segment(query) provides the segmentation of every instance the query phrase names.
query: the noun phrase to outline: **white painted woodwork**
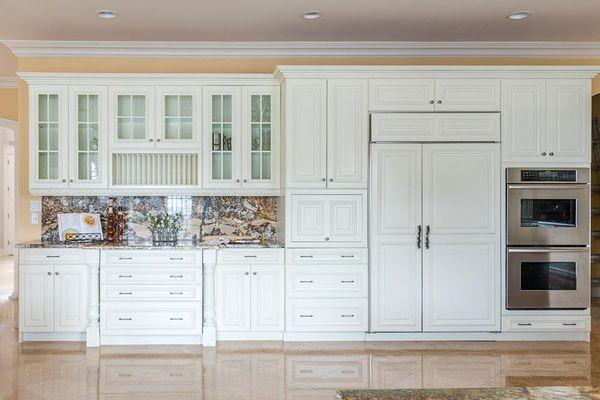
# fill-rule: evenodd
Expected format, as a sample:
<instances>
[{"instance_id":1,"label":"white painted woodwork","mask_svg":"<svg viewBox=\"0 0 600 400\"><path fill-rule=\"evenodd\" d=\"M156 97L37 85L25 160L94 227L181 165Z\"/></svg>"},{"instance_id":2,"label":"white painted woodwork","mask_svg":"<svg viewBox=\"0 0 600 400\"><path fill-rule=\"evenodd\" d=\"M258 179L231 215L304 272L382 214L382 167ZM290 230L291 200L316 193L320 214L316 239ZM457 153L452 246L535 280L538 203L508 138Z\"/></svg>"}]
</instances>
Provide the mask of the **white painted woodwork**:
<instances>
[{"instance_id":1,"label":"white painted woodwork","mask_svg":"<svg viewBox=\"0 0 600 400\"><path fill-rule=\"evenodd\" d=\"M54 270L54 332L80 332L84 331L88 323L87 315L88 309L87 289L88 273L86 265L55 265Z\"/></svg>"},{"instance_id":2,"label":"white painted woodwork","mask_svg":"<svg viewBox=\"0 0 600 400\"><path fill-rule=\"evenodd\" d=\"M30 249L21 249L19 252L19 263L22 264L70 264L80 264L86 262L86 252L63 248L34 248Z\"/></svg>"},{"instance_id":3,"label":"white painted woodwork","mask_svg":"<svg viewBox=\"0 0 600 400\"><path fill-rule=\"evenodd\" d=\"M100 274L100 280L101 284L175 284L201 284L202 280L202 271L198 268L191 267L149 266L125 266L121 267L110 265L103 265Z\"/></svg>"},{"instance_id":4,"label":"white painted woodwork","mask_svg":"<svg viewBox=\"0 0 600 400\"><path fill-rule=\"evenodd\" d=\"M291 242L320 242L325 240L326 234L326 213L328 209L327 205L328 199L323 195L291 195L291 202L286 202L291 209L292 219L288 221L291 231Z\"/></svg>"},{"instance_id":5,"label":"white painted woodwork","mask_svg":"<svg viewBox=\"0 0 600 400\"><path fill-rule=\"evenodd\" d=\"M371 289L371 331L377 332L398 331L421 331L421 250L417 246L417 237L418 227L421 223L421 159L422 145L410 144L373 144L371 148L371 189L370 205Z\"/></svg>"},{"instance_id":6,"label":"white painted woodwork","mask_svg":"<svg viewBox=\"0 0 600 400\"><path fill-rule=\"evenodd\" d=\"M109 180L109 172L108 157L109 153L108 144L108 92L106 86L69 86L69 110L68 117L69 121L68 142L69 182L69 189L88 188L107 188ZM78 174L79 170L78 155L78 127L80 122L78 116L78 97L81 95L88 95L97 96L98 100L97 118L98 125L97 138L98 154L97 177L93 179L89 177L80 179Z\"/></svg>"},{"instance_id":7,"label":"white painted woodwork","mask_svg":"<svg viewBox=\"0 0 600 400\"><path fill-rule=\"evenodd\" d=\"M56 85L29 86L29 187L33 189L48 188L62 188L64 189L68 187L68 130L68 87ZM39 113L39 95L57 95L57 113L56 120L58 137L56 143L56 148L57 160L57 171L56 176L39 177L39 167L40 159L39 155L40 147L39 122L45 122L51 119L42 120L44 112ZM50 146L50 139L47 144Z\"/></svg>"},{"instance_id":8,"label":"white painted woodwork","mask_svg":"<svg viewBox=\"0 0 600 400\"><path fill-rule=\"evenodd\" d=\"M371 141L376 142L404 141L409 142L426 142L430 141L445 142L456 141L465 142L474 141L481 142L500 141L500 113L372 113L371 118Z\"/></svg>"},{"instance_id":9,"label":"white painted woodwork","mask_svg":"<svg viewBox=\"0 0 600 400\"><path fill-rule=\"evenodd\" d=\"M262 265L252 264L251 289L251 331L284 331L284 269L282 265Z\"/></svg>"},{"instance_id":10,"label":"white painted woodwork","mask_svg":"<svg viewBox=\"0 0 600 400\"><path fill-rule=\"evenodd\" d=\"M368 297L368 265L330 265L324 264L322 265L290 265L286 266L286 294L288 297L305 297L309 298L322 297L328 298L335 297L351 298L354 297Z\"/></svg>"},{"instance_id":11,"label":"white painted woodwork","mask_svg":"<svg viewBox=\"0 0 600 400\"><path fill-rule=\"evenodd\" d=\"M183 250L171 250L161 249L160 251L150 250L113 250L101 252L101 263L104 265L113 265L119 267L127 265L140 266L146 266L149 264L158 264L162 266L186 266L195 265L201 263L201 253L193 251Z\"/></svg>"},{"instance_id":12,"label":"white painted woodwork","mask_svg":"<svg viewBox=\"0 0 600 400\"><path fill-rule=\"evenodd\" d=\"M150 149L155 147L155 141L156 137L155 132L155 89L153 86L131 85L111 85L108 87L109 123L109 145L111 149L124 149L128 148L143 149ZM127 96L144 96L145 100L145 104L144 115L138 115L138 117L143 118L145 127L143 137L138 139L133 138L125 139L118 137L118 100L120 95Z\"/></svg>"},{"instance_id":13,"label":"white painted woodwork","mask_svg":"<svg viewBox=\"0 0 600 400\"><path fill-rule=\"evenodd\" d=\"M284 264L284 249L254 248L228 248L217 252L217 264L245 264L249 263L256 264Z\"/></svg>"},{"instance_id":14,"label":"white painted woodwork","mask_svg":"<svg viewBox=\"0 0 600 400\"><path fill-rule=\"evenodd\" d=\"M27 332L53 332L54 328L54 269L52 265L20 265L19 271L20 275L19 305L20 305L19 317L20 321L20 330Z\"/></svg>"},{"instance_id":15,"label":"white painted woodwork","mask_svg":"<svg viewBox=\"0 0 600 400\"><path fill-rule=\"evenodd\" d=\"M147 284L143 285L139 284L134 285L126 284L113 284L109 285L104 285L100 294L101 301L117 301L121 302L130 301L161 301L165 302L174 301L202 301L202 291L200 287L190 285L172 284Z\"/></svg>"},{"instance_id":16,"label":"white painted woodwork","mask_svg":"<svg viewBox=\"0 0 600 400\"><path fill-rule=\"evenodd\" d=\"M435 79L435 112L442 112L452 111L467 112L472 111L483 112L493 112L500 111L500 79L450 78L447 79Z\"/></svg>"},{"instance_id":17,"label":"white painted woodwork","mask_svg":"<svg viewBox=\"0 0 600 400\"><path fill-rule=\"evenodd\" d=\"M423 251L423 331L494 331L500 329L500 268L499 259L500 169L498 144L441 144L423 146L423 223L425 231L430 226L430 248Z\"/></svg>"},{"instance_id":18,"label":"white painted woodwork","mask_svg":"<svg viewBox=\"0 0 600 400\"><path fill-rule=\"evenodd\" d=\"M548 80L548 94L547 147L548 155L547 160L548 164L565 163L591 163L591 120L590 116L591 104L591 88L589 80Z\"/></svg>"},{"instance_id":19,"label":"white painted woodwork","mask_svg":"<svg viewBox=\"0 0 600 400\"><path fill-rule=\"evenodd\" d=\"M201 87L195 86L157 86L155 90L156 104L156 120L155 124L156 130L156 149L180 149L189 151L191 147L200 150L203 133L202 114L203 110L202 105L202 91ZM181 138L181 132L179 132L179 139L168 138L166 134L166 102L166 96L190 96L192 101L192 137L188 139ZM180 118L181 114L180 105L178 105L178 115L171 118ZM211 132L207 130L206 134Z\"/></svg>"},{"instance_id":20,"label":"white painted woodwork","mask_svg":"<svg viewBox=\"0 0 600 400\"><path fill-rule=\"evenodd\" d=\"M346 248L342 249L326 248L321 248L299 249L289 248L285 250L286 258L286 265L295 264L342 264L346 265L353 264L368 264L368 249L364 248Z\"/></svg>"},{"instance_id":21,"label":"white painted woodwork","mask_svg":"<svg viewBox=\"0 0 600 400\"><path fill-rule=\"evenodd\" d=\"M368 144L369 140L368 111L368 79L329 79L327 83L327 188L341 188L366 189L368 174Z\"/></svg>"},{"instance_id":22,"label":"white painted woodwork","mask_svg":"<svg viewBox=\"0 0 600 400\"><path fill-rule=\"evenodd\" d=\"M371 389L417 389L422 388L423 382L423 360L421 355L373 355L371 359Z\"/></svg>"},{"instance_id":23,"label":"white painted woodwork","mask_svg":"<svg viewBox=\"0 0 600 400\"><path fill-rule=\"evenodd\" d=\"M376 112L380 111L385 112L395 111L404 112L429 112L434 111L435 83L435 79L409 78L374 78L369 80L369 111Z\"/></svg>"},{"instance_id":24,"label":"white painted woodwork","mask_svg":"<svg viewBox=\"0 0 600 400\"><path fill-rule=\"evenodd\" d=\"M502 331L513 332L533 332L556 331L589 331L591 328L591 320L590 316L582 315L577 316L561 315L547 315L541 316L537 315L525 316L512 316L502 315Z\"/></svg>"},{"instance_id":25,"label":"white painted woodwork","mask_svg":"<svg viewBox=\"0 0 600 400\"><path fill-rule=\"evenodd\" d=\"M326 332L330 331L339 332L364 332L368 330L368 299L362 299L347 298L339 299L316 299L304 298L300 299L292 298L288 298L286 302L286 331L291 332Z\"/></svg>"},{"instance_id":26,"label":"white painted woodwork","mask_svg":"<svg viewBox=\"0 0 600 400\"><path fill-rule=\"evenodd\" d=\"M216 289L215 293L216 303L216 322L218 331L224 330L229 331L250 331L251 327L251 288L250 265L230 265L224 266L218 265L216 269Z\"/></svg>"},{"instance_id":27,"label":"white painted woodwork","mask_svg":"<svg viewBox=\"0 0 600 400\"><path fill-rule=\"evenodd\" d=\"M286 163L286 176L285 180L287 188L325 188L327 171L327 81L323 79L292 79L287 81L284 88L285 98Z\"/></svg>"}]
</instances>

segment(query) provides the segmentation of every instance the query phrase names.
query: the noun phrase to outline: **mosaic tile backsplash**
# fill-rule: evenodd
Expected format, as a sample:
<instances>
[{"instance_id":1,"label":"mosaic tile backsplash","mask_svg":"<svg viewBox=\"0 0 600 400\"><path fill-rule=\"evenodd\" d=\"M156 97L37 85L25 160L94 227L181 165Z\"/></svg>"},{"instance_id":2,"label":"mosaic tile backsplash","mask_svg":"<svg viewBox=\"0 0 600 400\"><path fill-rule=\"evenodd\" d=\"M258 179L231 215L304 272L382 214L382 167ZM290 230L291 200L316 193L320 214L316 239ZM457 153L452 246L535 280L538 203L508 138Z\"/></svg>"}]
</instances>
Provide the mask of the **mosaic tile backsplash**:
<instances>
[{"instance_id":1,"label":"mosaic tile backsplash","mask_svg":"<svg viewBox=\"0 0 600 400\"><path fill-rule=\"evenodd\" d=\"M198 238L210 236L223 236L266 241L276 241L276 215L277 197L234 197L230 196L216 197L188 196L126 196L122 197L114 197L116 207L123 207L127 220L125 235L127 240L148 240L152 238L146 217L151 213L165 212L169 214L180 212L183 216L183 224L180 236L180 240L191 240L195 234ZM107 211L109 197L99 197L43 196L42 201L42 241L58 241L58 229L57 214L86 212L101 214L103 229L105 231L105 215Z\"/></svg>"}]
</instances>

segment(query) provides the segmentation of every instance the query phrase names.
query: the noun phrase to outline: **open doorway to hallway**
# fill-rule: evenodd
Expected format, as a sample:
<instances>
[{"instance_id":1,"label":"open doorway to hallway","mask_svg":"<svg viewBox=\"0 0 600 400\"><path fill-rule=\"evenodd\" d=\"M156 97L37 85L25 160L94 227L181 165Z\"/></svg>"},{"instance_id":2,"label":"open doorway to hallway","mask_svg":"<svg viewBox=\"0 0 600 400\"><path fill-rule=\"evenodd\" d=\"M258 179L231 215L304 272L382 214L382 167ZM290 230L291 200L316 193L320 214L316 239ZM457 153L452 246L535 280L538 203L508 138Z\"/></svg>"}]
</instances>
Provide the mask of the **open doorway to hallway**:
<instances>
[{"instance_id":1,"label":"open doorway to hallway","mask_svg":"<svg viewBox=\"0 0 600 400\"><path fill-rule=\"evenodd\" d=\"M17 133L16 122L0 118L0 163L2 166L2 173L0 173L0 187L2 191L2 195L0 195L0 223L2 227L0 230L0 298L9 297L15 299L18 295L17 285L18 287L17 274L14 255L16 250L16 218L17 213L16 184L16 143Z\"/></svg>"}]
</instances>

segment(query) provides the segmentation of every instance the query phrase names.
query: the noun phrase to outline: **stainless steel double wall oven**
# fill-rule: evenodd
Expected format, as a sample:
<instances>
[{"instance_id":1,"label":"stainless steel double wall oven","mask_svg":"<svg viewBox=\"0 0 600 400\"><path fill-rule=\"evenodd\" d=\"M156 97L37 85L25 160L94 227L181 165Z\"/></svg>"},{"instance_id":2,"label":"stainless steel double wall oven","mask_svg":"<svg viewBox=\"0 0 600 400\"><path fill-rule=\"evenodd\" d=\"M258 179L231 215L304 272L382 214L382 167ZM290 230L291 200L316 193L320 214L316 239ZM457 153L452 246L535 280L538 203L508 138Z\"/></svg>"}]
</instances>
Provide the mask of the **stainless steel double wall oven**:
<instances>
[{"instance_id":1,"label":"stainless steel double wall oven","mask_svg":"<svg viewBox=\"0 0 600 400\"><path fill-rule=\"evenodd\" d=\"M506 177L507 215L507 309L584 309L589 307L590 301L590 170L586 168L559 168L555 169L533 168L508 168Z\"/></svg>"}]
</instances>

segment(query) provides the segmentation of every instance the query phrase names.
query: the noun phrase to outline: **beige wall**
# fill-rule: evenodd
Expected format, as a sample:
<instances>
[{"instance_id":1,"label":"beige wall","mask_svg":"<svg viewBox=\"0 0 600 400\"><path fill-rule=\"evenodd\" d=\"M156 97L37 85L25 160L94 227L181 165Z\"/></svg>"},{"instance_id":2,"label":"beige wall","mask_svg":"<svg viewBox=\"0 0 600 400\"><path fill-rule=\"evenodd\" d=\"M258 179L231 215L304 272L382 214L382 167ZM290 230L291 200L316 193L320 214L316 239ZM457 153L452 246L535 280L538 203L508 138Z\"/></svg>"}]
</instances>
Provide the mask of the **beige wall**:
<instances>
[{"instance_id":1,"label":"beige wall","mask_svg":"<svg viewBox=\"0 0 600 400\"><path fill-rule=\"evenodd\" d=\"M18 89L6 89L0 88L0 118L2 118L16 121L18 118Z\"/></svg>"},{"instance_id":2,"label":"beige wall","mask_svg":"<svg viewBox=\"0 0 600 400\"><path fill-rule=\"evenodd\" d=\"M600 58L590 59L492 58L393 58L389 57L365 58L260 58L254 59L234 58L176 59L154 58L82 58L22 58L18 60L18 71L31 72L169 72L189 73L193 72L248 73L271 73L276 65L446 65L600 65ZM17 221L19 241L37 240L40 236L40 225L30 225L29 201L37 198L30 194L28 188L28 117L27 84L20 82L19 87L18 108L20 137L17 156L18 164L19 215ZM593 89L594 93L600 93L600 79L595 79Z\"/></svg>"}]
</instances>

